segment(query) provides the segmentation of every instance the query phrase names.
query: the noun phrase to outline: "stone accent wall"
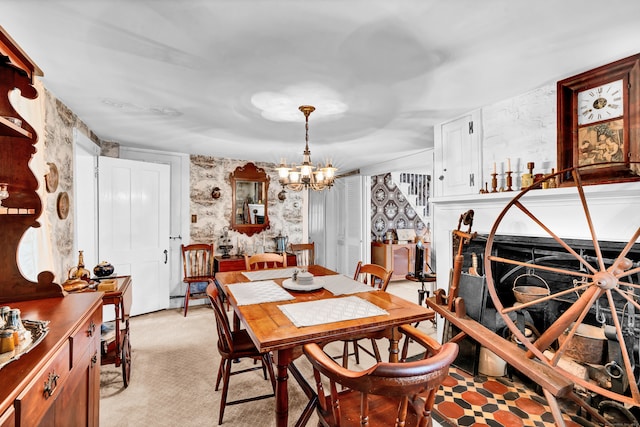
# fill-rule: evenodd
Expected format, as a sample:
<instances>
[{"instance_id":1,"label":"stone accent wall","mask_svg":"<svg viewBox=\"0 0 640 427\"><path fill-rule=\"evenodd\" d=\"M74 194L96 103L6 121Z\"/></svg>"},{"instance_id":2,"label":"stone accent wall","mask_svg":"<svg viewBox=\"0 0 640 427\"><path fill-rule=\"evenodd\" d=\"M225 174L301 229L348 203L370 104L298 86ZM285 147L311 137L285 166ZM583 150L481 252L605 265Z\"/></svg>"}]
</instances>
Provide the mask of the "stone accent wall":
<instances>
[{"instance_id":1,"label":"stone accent wall","mask_svg":"<svg viewBox=\"0 0 640 427\"><path fill-rule=\"evenodd\" d=\"M238 166L245 165L247 161L196 155L190 157L190 216L196 216L196 222L191 222L190 243L214 243L217 255L222 253L218 249L225 227L229 227L231 216L231 188L229 176ZM255 249L257 245L264 245L267 252L275 251L276 246L273 237L281 234L288 237L289 242L297 243L302 241L303 232L302 225L303 192L286 191L286 200L280 201L277 194L281 191L275 164L255 162L256 166L264 169L270 179L268 191L268 212L270 228L250 237L229 229L229 236L234 247L231 253L236 255L239 248ZM211 194L213 187L220 187L221 196L218 200L212 198Z\"/></svg>"},{"instance_id":2,"label":"stone accent wall","mask_svg":"<svg viewBox=\"0 0 640 427\"><path fill-rule=\"evenodd\" d=\"M45 105L45 124L44 133L39 135L39 139L44 143L43 157L46 163L54 163L57 167L59 174L59 184L57 190L52 193L45 192L43 200L43 213L40 218L39 222L48 221L51 236L52 258L54 262L54 272L57 283L62 283L67 277L67 273L70 268L77 265L78 255L72 251L75 237L74 204L74 176L73 153L74 127L94 141L98 142L97 138L79 118L65 105L47 90L40 90L40 97ZM57 200L60 192L67 192L70 202L69 216L65 219L59 219L57 212ZM43 177L39 177L40 185L44 185Z\"/></svg>"}]
</instances>

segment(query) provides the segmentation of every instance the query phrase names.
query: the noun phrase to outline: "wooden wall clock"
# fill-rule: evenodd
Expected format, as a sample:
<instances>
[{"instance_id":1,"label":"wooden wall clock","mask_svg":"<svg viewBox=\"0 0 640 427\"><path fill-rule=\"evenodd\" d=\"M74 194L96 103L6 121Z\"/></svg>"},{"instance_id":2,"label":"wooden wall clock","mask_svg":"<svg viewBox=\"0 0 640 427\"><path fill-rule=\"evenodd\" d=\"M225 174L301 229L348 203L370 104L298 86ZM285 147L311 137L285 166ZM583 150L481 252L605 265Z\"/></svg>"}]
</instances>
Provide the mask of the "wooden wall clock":
<instances>
[{"instance_id":1,"label":"wooden wall clock","mask_svg":"<svg viewBox=\"0 0 640 427\"><path fill-rule=\"evenodd\" d=\"M581 172L583 183L592 184L636 180L640 178L630 167L629 162L640 160L640 54L637 54L557 82L557 158L559 170L582 166ZM573 179L569 173L561 177L561 185L573 185Z\"/></svg>"}]
</instances>

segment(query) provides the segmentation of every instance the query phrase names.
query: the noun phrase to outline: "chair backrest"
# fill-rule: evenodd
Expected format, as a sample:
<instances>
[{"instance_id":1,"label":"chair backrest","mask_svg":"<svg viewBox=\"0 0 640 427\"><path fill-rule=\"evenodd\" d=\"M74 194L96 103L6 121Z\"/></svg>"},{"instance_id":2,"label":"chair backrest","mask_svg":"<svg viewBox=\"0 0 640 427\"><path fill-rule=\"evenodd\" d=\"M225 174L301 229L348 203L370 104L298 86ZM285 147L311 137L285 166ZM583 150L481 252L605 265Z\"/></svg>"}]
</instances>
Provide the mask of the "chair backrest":
<instances>
[{"instance_id":1,"label":"chair backrest","mask_svg":"<svg viewBox=\"0 0 640 427\"><path fill-rule=\"evenodd\" d=\"M411 339L426 349L423 359L396 363L380 362L369 368L362 371L346 370L322 350L321 344L304 344L303 351L313 366L315 379L321 411L330 414L335 425L340 425L340 420L347 418L344 414L349 413L349 419L356 420L353 416L359 412L363 425L368 425L369 420L375 425L390 425L371 418L372 416L390 417L391 421L400 420L403 424L407 417L407 405L412 403L418 420L417 425L430 425L431 409L434 403L437 390L448 374L450 366L458 354L458 344L449 342L442 345L423 332L409 325L399 327L406 340ZM385 411L373 412L375 405L370 403L377 395L399 402ZM346 400L343 393L356 392L360 395L359 399ZM321 374L329 379L329 395L325 394ZM337 383L342 385L342 392L338 393ZM414 399L417 394L423 399ZM369 414L369 406L373 411ZM349 407L350 402L354 407Z\"/></svg>"},{"instance_id":2,"label":"chair backrest","mask_svg":"<svg viewBox=\"0 0 640 427\"><path fill-rule=\"evenodd\" d=\"M214 249L212 244L192 244L190 245L181 245L183 264L183 279L193 281L199 278L204 278L213 277L214 273L213 263L214 253Z\"/></svg>"},{"instance_id":3,"label":"chair backrest","mask_svg":"<svg viewBox=\"0 0 640 427\"><path fill-rule=\"evenodd\" d=\"M223 307L222 299L216 284L211 280L206 289L207 294L215 315L218 338L218 346L219 350L222 355L228 355L232 354L234 348L230 324L226 312Z\"/></svg>"},{"instance_id":4,"label":"chair backrest","mask_svg":"<svg viewBox=\"0 0 640 427\"><path fill-rule=\"evenodd\" d=\"M376 264L364 264L359 260L354 276L354 280L360 281L366 284L370 284L371 286L380 290L385 291L389 283L392 274L392 270L388 270L381 266Z\"/></svg>"},{"instance_id":5,"label":"chair backrest","mask_svg":"<svg viewBox=\"0 0 640 427\"><path fill-rule=\"evenodd\" d=\"M302 266L307 266L315 264L315 242L308 243L290 244L289 250L296 255L297 265Z\"/></svg>"},{"instance_id":6,"label":"chair backrest","mask_svg":"<svg viewBox=\"0 0 640 427\"><path fill-rule=\"evenodd\" d=\"M286 254L270 253L262 253L249 256L245 255L245 266L246 270L258 270L265 269L287 267L287 259Z\"/></svg>"}]
</instances>

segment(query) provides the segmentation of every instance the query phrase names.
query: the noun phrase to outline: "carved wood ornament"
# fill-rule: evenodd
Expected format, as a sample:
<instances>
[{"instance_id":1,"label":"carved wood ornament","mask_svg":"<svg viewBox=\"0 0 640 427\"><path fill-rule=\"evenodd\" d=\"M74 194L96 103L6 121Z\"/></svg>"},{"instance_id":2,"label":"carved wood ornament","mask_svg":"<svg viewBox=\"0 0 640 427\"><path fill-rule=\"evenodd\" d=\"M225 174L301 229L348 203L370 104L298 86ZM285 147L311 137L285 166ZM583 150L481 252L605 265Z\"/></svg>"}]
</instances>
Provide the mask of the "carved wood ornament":
<instances>
[{"instance_id":1,"label":"carved wood ornament","mask_svg":"<svg viewBox=\"0 0 640 427\"><path fill-rule=\"evenodd\" d=\"M17 252L20 241L25 232L31 227L40 227L38 219L42 211L42 203L37 193L38 181L28 165L35 151L35 146L38 137L34 129L22 118L9 102L9 95L14 89L18 89L23 97L30 99L36 99L38 94L33 84L34 75L43 76L42 72L0 26L0 115L0 183L6 183L9 195L0 205L0 233L3 238L0 247L0 303L65 295L60 285L53 283L54 274L47 271L39 273L37 284L23 277L18 265Z\"/></svg>"}]
</instances>

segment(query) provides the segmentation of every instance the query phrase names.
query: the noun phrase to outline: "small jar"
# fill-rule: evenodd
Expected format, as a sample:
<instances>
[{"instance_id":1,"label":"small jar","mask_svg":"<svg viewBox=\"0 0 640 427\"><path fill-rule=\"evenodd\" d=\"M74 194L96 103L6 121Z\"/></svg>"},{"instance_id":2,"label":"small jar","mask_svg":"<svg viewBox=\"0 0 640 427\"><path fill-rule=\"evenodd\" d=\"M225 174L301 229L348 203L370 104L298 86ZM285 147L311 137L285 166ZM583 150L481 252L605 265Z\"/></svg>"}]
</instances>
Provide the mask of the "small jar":
<instances>
[{"instance_id":1,"label":"small jar","mask_svg":"<svg viewBox=\"0 0 640 427\"><path fill-rule=\"evenodd\" d=\"M0 328L1 328L6 324L9 310L10 310L10 307L8 306L0 306Z\"/></svg>"},{"instance_id":2,"label":"small jar","mask_svg":"<svg viewBox=\"0 0 640 427\"><path fill-rule=\"evenodd\" d=\"M12 351L15 349L15 345L13 336L13 332L9 330L4 329L0 331L0 353L4 353Z\"/></svg>"},{"instance_id":3,"label":"small jar","mask_svg":"<svg viewBox=\"0 0 640 427\"><path fill-rule=\"evenodd\" d=\"M6 323L5 328L14 328L20 336L24 336L26 330L21 320L21 314L20 309L10 309L8 313L7 319Z\"/></svg>"}]
</instances>

